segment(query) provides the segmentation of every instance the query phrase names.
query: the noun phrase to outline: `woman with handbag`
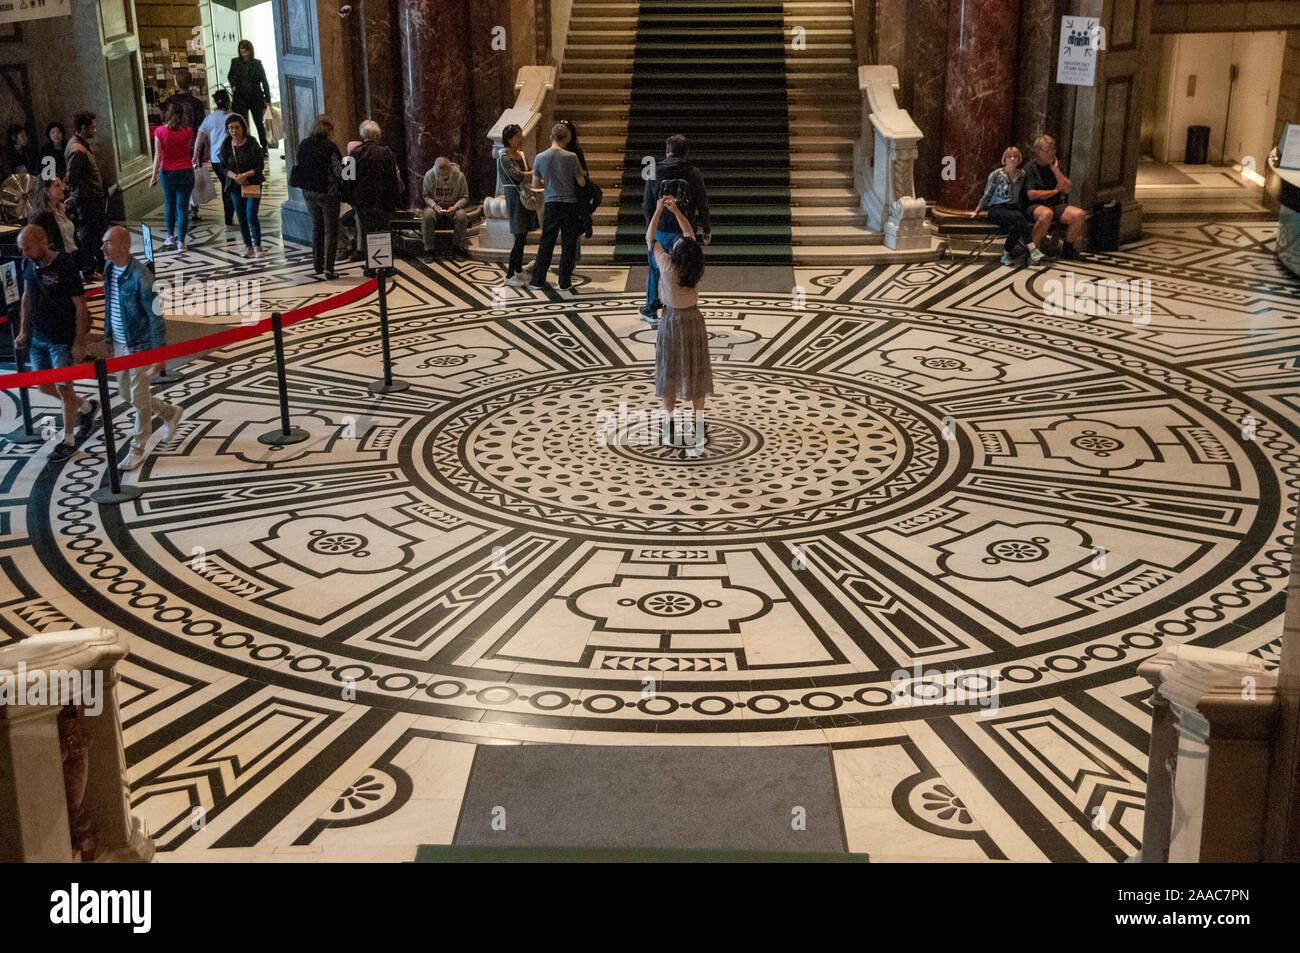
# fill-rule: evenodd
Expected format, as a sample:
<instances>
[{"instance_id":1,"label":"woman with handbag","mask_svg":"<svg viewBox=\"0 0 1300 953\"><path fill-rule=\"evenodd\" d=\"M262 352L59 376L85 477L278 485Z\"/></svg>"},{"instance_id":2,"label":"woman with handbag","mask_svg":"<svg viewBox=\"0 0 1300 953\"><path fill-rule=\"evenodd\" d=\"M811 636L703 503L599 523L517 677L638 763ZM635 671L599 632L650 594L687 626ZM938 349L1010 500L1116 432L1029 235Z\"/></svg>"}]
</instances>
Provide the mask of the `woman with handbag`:
<instances>
[{"instance_id":1,"label":"woman with handbag","mask_svg":"<svg viewBox=\"0 0 1300 953\"><path fill-rule=\"evenodd\" d=\"M246 248L244 258L264 257L261 243L261 231L258 215L264 179L263 170L265 153L258 143L248 136L246 123L237 112L228 117L226 128L228 136L220 151L221 163L238 215L240 229Z\"/></svg>"},{"instance_id":2,"label":"woman with handbag","mask_svg":"<svg viewBox=\"0 0 1300 953\"><path fill-rule=\"evenodd\" d=\"M521 127L516 124L508 124L502 134L505 149L498 158L498 177L505 199L509 224L514 240L508 263L505 283L512 286L522 286L528 282L523 273L523 259L528 233L540 227L536 213L541 199L531 188L531 174L522 151L523 135Z\"/></svg>"}]
</instances>

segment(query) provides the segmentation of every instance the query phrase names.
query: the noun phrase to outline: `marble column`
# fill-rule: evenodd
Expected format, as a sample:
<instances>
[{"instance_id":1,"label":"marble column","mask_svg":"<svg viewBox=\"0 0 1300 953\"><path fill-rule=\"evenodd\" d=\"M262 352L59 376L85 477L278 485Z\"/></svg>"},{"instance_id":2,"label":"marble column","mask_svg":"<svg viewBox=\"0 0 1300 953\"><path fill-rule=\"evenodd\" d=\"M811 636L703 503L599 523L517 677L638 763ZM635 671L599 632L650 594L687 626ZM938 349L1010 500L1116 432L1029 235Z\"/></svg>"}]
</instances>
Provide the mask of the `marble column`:
<instances>
[{"instance_id":1,"label":"marble column","mask_svg":"<svg viewBox=\"0 0 1300 953\"><path fill-rule=\"evenodd\" d=\"M516 32L512 17L510 0L474 0L470 8L469 42L471 63L472 89L469 137L461 166L467 175L472 202L482 196L495 194L496 176L491 141L486 137L505 109L514 104L514 71L511 67L514 47L530 42L530 34Z\"/></svg>"},{"instance_id":2,"label":"marble column","mask_svg":"<svg viewBox=\"0 0 1300 953\"><path fill-rule=\"evenodd\" d=\"M401 164L405 161L405 120L402 105L400 42L397 27L397 0L359 0L354 15L358 15L360 75L358 105L359 120L371 119L380 124L385 144L394 150ZM341 139L345 142L358 139L358 129L350 129Z\"/></svg>"},{"instance_id":3,"label":"marble column","mask_svg":"<svg viewBox=\"0 0 1300 953\"><path fill-rule=\"evenodd\" d=\"M950 211L972 210L980 198L987 175L996 166L1005 147L1011 143L1018 41L1020 0L949 0L947 14L948 35L941 164L953 172L940 177L939 206Z\"/></svg>"},{"instance_id":4,"label":"marble column","mask_svg":"<svg viewBox=\"0 0 1300 953\"><path fill-rule=\"evenodd\" d=\"M421 182L439 155L466 157L470 148L472 101L469 24L469 0L399 0L399 30L401 41L406 150L405 179L412 204L422 202Z\"/></svg>"},{"instance_id":5,"label":"marble column","mask_svg":"<svg viewBox=\"0 0 1300 953\"><path fill-rule=\"evenodd\" d=\"M1068 0L1021 0L1018 67L1016 75L1016 97L1012 139L1024 150L1039 135L1045 133L1062 138L1061 89L1055 82L1055 70L1061 18L1068 8Z\"/></svg>"},{"instance_id":6,"label":"marble column","mask_svg":"<svg viewBox=\"0 0 1300 953\"><path fill-rule=\"evenodd\" d=\"M939 194L943 137L945 69L948 42L947 29L949 0L915 0L907 5L907 24L900 103L925 136L917 145L918 152L915 167L915 186L917 195L933 198Z\"/></svg>"}]
</instances>

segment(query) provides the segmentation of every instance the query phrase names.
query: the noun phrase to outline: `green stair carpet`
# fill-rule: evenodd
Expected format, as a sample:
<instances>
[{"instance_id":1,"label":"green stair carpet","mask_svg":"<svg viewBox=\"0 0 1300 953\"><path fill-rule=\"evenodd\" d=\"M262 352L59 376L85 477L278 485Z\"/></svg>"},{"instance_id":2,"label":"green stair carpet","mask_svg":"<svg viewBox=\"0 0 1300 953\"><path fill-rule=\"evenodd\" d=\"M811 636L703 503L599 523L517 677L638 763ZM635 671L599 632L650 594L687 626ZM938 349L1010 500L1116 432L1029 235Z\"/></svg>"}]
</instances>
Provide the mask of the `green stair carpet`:
<instances>
[{"instance_id":1,"label":"green stair carpet","mask_svg":"<svg viewBox=\"0 0 1300 953\"><path fill-rule=\"evenodd\" d=\"M642 157L664 158L664 142L670 134L683 133L692 141L690 158L703 173L710 197L713 240L706 253L708 262L720 264L792 264L791 205L783 3L766 0L746 3L642 1L639 6L622 188L615 240L615 262L626 264L645 262Z\"/></svg>"}]
</instances>

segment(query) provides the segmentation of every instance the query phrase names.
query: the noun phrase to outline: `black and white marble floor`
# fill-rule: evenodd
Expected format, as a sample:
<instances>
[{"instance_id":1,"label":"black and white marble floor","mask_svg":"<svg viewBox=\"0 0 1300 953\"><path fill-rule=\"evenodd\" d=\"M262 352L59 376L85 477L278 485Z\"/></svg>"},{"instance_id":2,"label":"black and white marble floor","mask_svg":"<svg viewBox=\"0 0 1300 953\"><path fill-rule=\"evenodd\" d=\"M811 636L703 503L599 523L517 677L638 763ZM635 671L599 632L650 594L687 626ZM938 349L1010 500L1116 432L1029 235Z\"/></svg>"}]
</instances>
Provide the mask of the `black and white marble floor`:
<instances>
[{"instance_id":1,"label":"black and white marble floor","mask_svg":"<svg viewBox=\"0 0 1300 953\"><path fill-rule=\"evenodd\" d=\"M197 358L165 395L187 409L179 440L129 477L145 494L124 507L98 510L85 495L105 479L101 439L60 468L43 447L0 446L0 640L88 624L124 628L135 636L120 690L135 811L146 819L165 859L411 859L416 844L451 840L476 744L831 745L848 848L880 858L1121 861L1139 847L1150 711L1135 665L1164 645L1190 643L1256 653L1275 664L1300 475L1300 288L1271 258L1272 224L1153 225L1146 238L1105 259L1016 271L992 263L797 269L790 294L704 289L719 395L709 410L710 447L696 459L645 441L655 332L638 320L624 269L584 269L574 300L502 286L497 266L403 264L389 296L395 374L412 388L377 398L365 386L381 374L375 299L296 325L286 333L292 416L311 440L277 450L255 440L279 420L270 339L257 339ZM265 276L267 308L296 306L361 280L354 267L336 283L313 283L304 250L289 245L270 265L242 265L214 237L189 255L193 277ZM1148 280L1150 315L1054 313L1044 305L1066 284L1104 278ZM891 693L929 669L968 671L943 704L896 704ZM0 431L16 424L15 394L1 393Z\"/></svg>"}]
</instances>

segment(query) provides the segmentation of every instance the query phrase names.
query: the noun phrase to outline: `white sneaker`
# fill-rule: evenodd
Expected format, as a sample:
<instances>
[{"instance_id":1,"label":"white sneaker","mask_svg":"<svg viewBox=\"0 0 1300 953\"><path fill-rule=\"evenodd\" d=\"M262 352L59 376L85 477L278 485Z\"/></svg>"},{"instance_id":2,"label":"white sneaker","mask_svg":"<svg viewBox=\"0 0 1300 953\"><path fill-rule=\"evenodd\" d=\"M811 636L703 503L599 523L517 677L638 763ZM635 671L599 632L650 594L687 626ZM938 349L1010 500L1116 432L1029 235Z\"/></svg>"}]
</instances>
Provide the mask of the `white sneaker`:
<instances>
[{"instance_id":1,"label":"white sneaker","mask_svg":"<svg viewBox=\"0 0 1300 953\"><path fill-rule=\"evenodd\" d=\"M522 287L527 283L521 272L504 279L504 284L514 287Z\"/></svg>"},{"instance_id":2,"label":"white sneaker","mask_svg":"<svg viewBox=\"0 0 1300 953\"><path fill-rule=\"evenodd\" d=\"M119 464L119 470L123 472L133 471L139 468L143 464L146 454L137 453L133 448L124 461Z\"/></svg>"},{"instance_id":3,"label":"white sneaker","mask_svg":"<svg viewBox=\"0 0 1300 953\"><path fill-rule=\"evenodd\" d=\"M171 411L164 415L164 426L162 434L163 442L169 444L177 437L177 428L184 414L183 408L179 405L172 405Z\"/></svg>"},{"instance_id":4,"label":"white sneaker","mask_svg":"<svg viewBox=\"0 0 1300 953\"><path fill-rule=\"evenodd\" d=\"M163 249L172 249L175 245L175 239L171 236L167 236L163 243Z\"/></svg>"}]
</instances>

